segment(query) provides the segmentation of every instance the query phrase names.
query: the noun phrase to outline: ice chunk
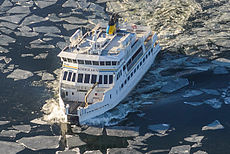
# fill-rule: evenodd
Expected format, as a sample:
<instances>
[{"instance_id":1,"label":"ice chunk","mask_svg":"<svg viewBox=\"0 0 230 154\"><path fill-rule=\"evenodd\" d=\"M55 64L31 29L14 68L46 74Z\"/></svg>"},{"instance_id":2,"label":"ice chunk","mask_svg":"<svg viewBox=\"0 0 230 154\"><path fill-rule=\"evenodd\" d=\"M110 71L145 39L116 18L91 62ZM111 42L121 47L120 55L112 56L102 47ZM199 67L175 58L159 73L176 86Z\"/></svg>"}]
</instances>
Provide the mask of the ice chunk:
<instances>
[{"instance_id":1,"label":"ice chunk","mask_svg":"<svg viewBox=\"0 0 230 154\"><path fill-rule=\"evenodd\" d=\"M95 150L93 151L87 151L82 154L101 154L103 153L99 150Z\"/></svg>"},{"instance_id":2,"label":"ice chunk","mask_svg":"<svg viewBox=\"0 0 230 154\"><path fill-rule=\"evenodd\" d=\"M145 113L141 113L136 115L139 117L144 117L145 115Z\"/></svg>"},{"instance_id":3,"label":"ice chunk","mask_svg":"<svg viewBox=\"0 0 230 154\"><path fill-rule=\"evenodd\" d=\"M17 7L14 7L8 11L6 12L9 13L15 14L18 13L28 13L26 14L30 13L29 7L15 6Z\"/></svg>"},{"instance_id":4,"label":"ice chunk","mask_svg":"<svg viewBox=\"0 0 230 154\"><path fill-rule=\"evenodd\" d=\"M13 127L13 128L21 132L25 133L29 133L31 130L31 126L29 125L16 125L11 127Z\"/></svg>"},{"instance_id":5,"label":"ice chunk","mask_svg":"<svg viewBox=\"0 0 230 154\"><path fill-rule=\"evenodd\" d=\"M79 24L77 25L82 24L80 25L84 24L87 24L88 22L88 20L84 19L77 18L77 17L72 16L70 17L60 18L63 20L71 24Z\"/></svg>"},{"instance_id":6,"label":"ice chunk","mask_svg":"<svg viewBox=\"0 0 230 154\"><path fill-rule=\"evenodd\" d=\"M167 84L161 88L161 89L160 91L164 93L171 93L180 89L188 85L189 83L190 82L186 79L182 78L176 78L178 79L173 79L167 82Z\"/></svg>"},{"instance_id":7,"label":"ice chunk","mask_svg":"<svg viewBox=\"0 0 230 154\"><path fill-rule=\"evenodd\" d=\"M77 7L77 3L73 0L68 0L61 6L64 7Z\"/></svg>"},{"instance_id":8,"label":"ice chunk","mask_svg":"<svg viewBox=\"0 0 230 154\"><path fill-rule=\"evenodd\" d=\"M221 108L222 102L221 103L218 99L214 98L215 99L211 99L204 101L204 103L209 105L214 108L217 109Z\"/></svg>"},{"instance_id":9,"label":"ice chunk","mask_svg":"<svg viewBox=\"0 0 230 154\"><path fill-rule=\"evenodd\" d=\"M155 103L151 102L143 102L142 105L153 105Z\"/></svg>"},{"instance_id":10,"label":"ice chunk","mask_svg":"<svg viewBox=\"0 0 230 154\"><path fill-rule=\"evenodd\" d=\"M53 26L42 26L38 27L33 27L33 31L41 33L60 33L61 32L57 27Z\"/></svg>"},{"instance_id":11,"label":"ice chunk","mask_svg":"<svg viewBox=\"0 0 230 154\"><path fill-rule=\"evenodd\" d=\"M33 57L35 55L31 54L21 54L21 57Z\"/></svg>"},{"instance_id":12,"label":"ice chunk","mask_svg":"<svg viewBox=\"0 0 230 154\"><path fill-rule=\"evenodd\" d=\"M170 154L190 154L191 146L189 145L180 145L182 146L178 146L172 147L169 153Z\"/></svg>"},{"instance_id":13,"label":"ice chunk","mask_svg":"<svg viewBox=\"0 0 230 154\"><path fill-rule=\"evenodd\" d=\"M149 129L160 134L165 134L168 130L170 126L169 124L156 124L154 125L149 125L148 128Z\"/></svg>"},{"instance_id":14,"label":"ice chunk","mask_svg":"<svg viewBox=\"0 0 230 154\"><path fill-rule=\"evenodd\" d=\"M113 126L115 127L110 127L106 128L107 135L110 136L126 137L134 137L139 135L139 127L134 127L118 126Z\"/></svg>"},{"instance_id":15,"label":"ice chunk","mask_svg":"<svg viewBox=\"0 0 230 154\"><path fill-rule=\"evenodd\" d=\"M217 65L230 68L230 60L228 59L223 58L219 58L211 62Z\"/></svg>"},{"instance_id":16,"label":"ice chunk","mask_svg":"<svg viewBox=\"0 0 230 154\"><path fill-rule=\"evenodd\" d=\"M224 103L226 104L230 104L230 97L226 97L225 99L224 97Z\"/></svg>"},{"instance_id":17,"label":"ice chunk","mask_svg":"<svg viewBox=\"0 0 230 154\"><path fill-rule=\"evenodd\" d=\"M221 124L218 120L215 120L215 121L210 124L209 124L206 126L202 127L203 132L205 130L213 130L224 129L224 126L222 125Z\"/></svg>"},{"instance_id":18,"label":"ice chunk","mask_svg":"<svg viewBox=\"0 0 230 154\"><path fill-rule=\"evenodd\" d=\"M80 154L80 149L78 148L74 148L74 149L62 151L58 151L54 154Z\"/></svg>"},{"instance_id":19,"label":"ice chunk","mask_svg":"<svg viewBox=\"0 0 230 154\"><path fill-rule=\"evenodd\" d=\"M111 148L107 149L107 154L141 154L141 152L134 150L136 149L128 148Z\"/></svg>"},{"instance_id":20,"label":"ice chunk","mask_svg":"<svg viewBox=\"0 0 230 154\"><path fill-rule=\"evenodd\" d=\"M17 69L15 70L10 74L6 77L9 78L11 78L15 80L15 81L29 78L29 77L33 76L33 73L32 72L20 69Z\"/></svg>"},{"instance_id":21,"label":"ice chunk","mask_svg":"<svg viewBox=\"0 0 230 154\"><path fill-rule=\"evenodd\" d=\"M182 96L185 97L190 97L197 96L203 94L203 92L198 90L186 90L184 95Z\"/></svg>"},{"instance_id":22,"label":"ice chunk","mask_svg":"<svg viewBox=\"0 0 230 154\"><path fill-rule=\"evenodd\" d=\"M103 128L101 127L93 127L89 126L85 131L82 132L87 134L94 135L98 135L98 136L102 135Z\"/></svg>"},{"instance_id":23,"label":"ice chunk","mask_svg":"<svg viewBox=\"0 0 230 154\"><path fill-rule=\"evenodd\" d=\"M205 136L198 136L197 134L193 134L195 135L192 135L189 137L184 138L185 141L192 142L199 142L197 143L201 142L204 137Z\"/></svg>"},{"instance_id":24,"label":"ice chunk","mask_svg":"<svg viewBox=\"0 0 230 154\"><path fill-rule=\"evenodd\" d=\"M228 74L230 72L224 67L216 67L213 72L215 74Z\"/></svg>"},{"instance_id":25,"label":"ice chunk","mask_svg":"<svg viewBox=\"0 0 230 154\"><path fill-rule=\"evenodd\" d=\"M2 130L0 136L7 137L15 138L16 136L19 132L20 131L14 130Z\"/></svg>"},{"instance_id":26,"label":"ice chunk","mask_svg":"<svg viewBox=\"0 0 230 154\"><path fill-rule=\"evenodd\" d=\"M211 89L202 89L200 90L206 93L206 94L213 95L220 95L220 94L217 90Z\"/></svg>"},{"instance_id":27,"label":"ice chunk","mask_svg":"<svg viewBox=\"0 0 230 154\"><path fill-rule=\"evenodd\" d=\"M79 27L79 25L67 24L63 24L63 26L67 31L72 30L77 30Z\"/></svg>"},{"instance_id":28,"label":"ice chunk","mask_svg":"<svg viewBox=\"0 0 230 154\"><path fill-rule=\"evenodd\" d=\"M9 45L9 43L14 43L16 40L13 38L9 36L1 34L0 37L0 41L1 39L0 45Z\"/></svg>"},{"instance_id":29,"label":"ice chunk","mask_svg":"<svg viewBox=\"0 0 230 154\"><path fill-rule=\"evenodd\" d=\"M58 1L56 0L45 0L47 1L40 0L36 0L35 2L38 7L40 8L44 8L54 4Z\"/></svg>"},{"instance_id":30,"label":"ice chunk","mask_svg":"<svg viewBox=\"0 0 230 154\"><path fill-rule=\"evenodd\" d=\"M55 79L53 75L49 73L45 72L42 74L42 80L54 80Z\"/></svg>"},{"instance_id":31,"label":"ice chunk","mask_svg":"<svg viewBox=\"0 0 230 154\"><path fill-rule=\"evenodd\" d=\"M46 59L46 58L48 55L48 53L42 53L38 55L33 58L34 59Z\"/></svg>"},{"instance_id":32,"label":"ice chunk","mask_svg":"<svg viewBox=\"0 0 230 154\"><path fill-rule=\"evenodd\" d=\"M17 24L19 24L19 22L28 14L20 14L16 15L6 16L0 17L0 20L3 20Z\"/></svg>"},{"instance_id":33,"label":"ice chunk","mask_svg":"<svg viewBox=\"0 0 230 154\"><path fill-rule=\"evenodd\" d=\"M151 92L159 90L161 87L162 89L163 83L159 81L159 82L156 83L149 86L146 86L142 88L137 89L137 92L140 93L151 93Z\"/></svg>"},{"instance_id":34,"label":"ice chunk","mask_svg":"<svg viewBox=\"0 0 230 154\"><path fill-rule=\"evenodd\" d=\"M17 143L13 142L0 141L0 153L3 154L15 154L25 149L25 148Z\"/></svg>"},{"instance_id":35,"label":"ice chunk","mask_svg":"<svg viewBox=\"0 0 230 154\"><path fill-rule=\"evenodd\" d=\"M6 64L10 63L12 59L10 58L4 57L4 60Z\"/></svg>"},{"instance_id":36,"label":"ice chunk","mask_svg":"<svg viewBox=\"0 0 230 154\"><path fill-rule=\"evenodd\" d=\"M10 52L6 49L0 46L0 53L7 53Z\"/></svg>"},{"instance_id":37,"label":"ice chunk","mask_svg":"<svg viewBox=\"0 0 230 154\"><path fill-rule=\"evenodd\" d=\"M67 146L69 149L80 146L85 145L86 145L86 143L82 141L78 135L70 136L72 135L66 135L66 140Z\"/></svg>"},{"instance_id":38,"label":"ice chunk","mask_svg":"<svg viewBox=\"0 0 230 154\"><path fill-rule=\"evenodd\" d=\"M17 142L32 150L33 150L37 151L35 150L50 149L55 149L59 147L59 142L61 138L61 136L36 136L34 137L24 137L19 140L17 140Z\"/></svg>"},{"instance_id":39,"label":"ice chunk","mask_svg":"<svg viewBox=\"0 0 230 154\"><path fill-rule=\"evenodd\" d=\"M0 7L1 9L7 7L12 7L14 5L8 0L4 0Z\"/></svg>"},{"instance_id":40,"label":"ice chunk","mask_svg":"<svg viewBox=\"0 0 230 154\"><path fill-rule=\"evenodd\" d=\"M30 16L25 18L23 22L22 21L22 25L29 25L35 23L42 22L40 21L45 21L46 19L42 17L36 15L32 15Z\"/></svg>"},{"instance_id":41,"label":"ice chunk","mask_svg":"<svg viewBox=\"0 0 230 154\"><path fill-rule=\"evenodd\" d=\"M58 42L57 45L62 51L68 44L65 42Z\"/></svg>"},{"instance_id":42,"label":"ice chunk","mask_svg":"<svg viewBox=\"0 0 230 154\"><path fill-rule=\"evenodd\" d=\"M199 150L200 151L198 151L192 154L209 154L207 152Z\"/></svg>"},{"instance_id":43,"label":"ice chunk","mask_svg":"<svg viewBox=\"0 0 230 154\"><path fill-rule=\"evenodd\" d=\"M186 104L194 106L199 106L203 104L204 103L198 102L184 102L184 104Z\"/></svg>"},{"instance_id":44,"label":"ice chunk","mask_svg":"<svg viewBox=\"0 0 230 154\"><path fill-rule=\"evenodd\" d=\"M0 127L1 125L5 125L11 122L9 121L0 121Z\"/></svg>"},{"instance_id":45,"label":"ice chunk","mask_svg":"<svg viewBox=\"0 0 230 154\"><path fill-rule=\"evenodd\" d=\"M37 118L30 121L30 122L35 124L44 125L48 124L47 121L45 121L40 118Z\"/></svg>"}]
</instances>

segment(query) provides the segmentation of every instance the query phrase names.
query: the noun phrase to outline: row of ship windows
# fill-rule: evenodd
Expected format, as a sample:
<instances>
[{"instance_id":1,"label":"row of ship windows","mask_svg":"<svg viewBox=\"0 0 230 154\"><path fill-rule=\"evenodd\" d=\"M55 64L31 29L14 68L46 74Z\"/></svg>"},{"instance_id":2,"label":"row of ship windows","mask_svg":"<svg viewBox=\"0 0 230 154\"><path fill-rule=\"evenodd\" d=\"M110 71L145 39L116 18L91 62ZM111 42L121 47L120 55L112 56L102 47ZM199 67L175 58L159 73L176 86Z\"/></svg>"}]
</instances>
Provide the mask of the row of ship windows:
<instances>
[{"instance_id":1,"label":"row of ship windows","mask_svg":"<svg viewBox=\"0 0 230 154\"><path fill-rule=\"evenodd\" d=\"M127 80L123 81L125 82L121 84L121 88L125 87L123 86L126 85L126 83L130 80L131 76L132 78L133 76L142 64L143 64L150 54L150 50L143 59L144 60L140 61L139 65L138 63L135 69L134 67L134 69L131 73L127 78ZM151 52L153 51L152 49Z\"/></svg>"},{"instance_id":2,"label":"row of ship windows","mask_svg":"<svg viewBox=\"0 0 230 154\"><path fill-rule=\"evenodd\" d=\"M79 73L77 78L77 82L80 83L88 83L95 84L98 80L98 84L112 84L113 82L113 75L99 75L99 77L98 79L98 75L92 74L83 74ZM76 80L76 73L65 71L63 76L63 80L65 80L75 82Z\"/></svg>"},{"instance_id":3,"label":"row of ship windows","mask_svg":"<svg viewBox=\"0 0 230 154\"><path fill-rule=\"evenodd\" d=\"M100 66L98 65L103 66L114 66L119 65L119 62L117 61L95 61L83 60L79 60L67 58L62 57L62 60L65 62L75 63L89 65L95 65Z\"/></svg>"}]
</instances>

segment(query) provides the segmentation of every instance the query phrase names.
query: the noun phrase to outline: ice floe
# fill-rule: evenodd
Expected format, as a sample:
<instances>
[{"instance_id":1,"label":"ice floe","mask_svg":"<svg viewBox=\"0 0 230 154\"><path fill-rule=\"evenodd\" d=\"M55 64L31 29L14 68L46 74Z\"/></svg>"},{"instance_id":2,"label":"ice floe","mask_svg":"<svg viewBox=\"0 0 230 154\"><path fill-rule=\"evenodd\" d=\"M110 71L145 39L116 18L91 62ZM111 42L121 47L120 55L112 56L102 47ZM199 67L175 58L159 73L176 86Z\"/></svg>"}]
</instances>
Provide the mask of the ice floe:
<instances>
[{"instance_id":1,"label":"ice floe","mask_svg":"<svg viewBox=\"0 0 230 154\"><path fill-rule=\"evenodd\" d=\"M7 78L11 78L15 80L15 81L20 80L26 79L33 76L33 73L32 72L20 69L17 69L12 72L12 73L7 76Z\"/></svg>"},{"instance_id":2,"label":"ice floe","mask_svg":"<svg viewBox=\"0 0 230 154\"><path fill-rule=\"evenodd\" d=\"M143 113L141 113L136 115L139 117L143 117L147 114Z\"/></svg>"},{"instance_id":3,"label":"ice floe","mask_svg":"<svg viewBox=\"0 0 230 154\"><path fill-rule=\"evenodd\" d=\"M44 125L48 124L48 122L43 120L41 119L43 118L37 118L30 121L30 122L35 124Z\"/></svg>"},{"instance_id":4,"label":"ice floe","mask_svg":"<svg viewBox=\"0 0 230 154\"><path fill-rule=\"evenodd\" d=\"M170 154L190 154L191 146L189 145L180 145L182 146L178 146L172 147L169 153Z\"/></svg>"},{"instance_id":5,"label":"ice floe","mask_svg":"<svg viewBox=\"0 0 230 154\"><path fill-rule=\"evenodd\" d=\"M67 31L72 30L77 30L77 29L79 26L78 25L68 24L63 24L63 26Z\"/></svg>"},{"instance_id":6,"label":"ice floe","mask_svg":"<svg viewBox=\"0 0 230 154\"><path fill-rule=\"evenodd\" d=\"M61 6L64 7L74 7L72 8L77 7L77 5L76 1L72 0L68 0Z\"/></svg>"},{"instance_id":7,"label":"ice floe","mask_svg":"<svg viewBox=\"0 0 230 154\"><path fill-rule=\"evenodd\" d=\"M153 102L144 102L140 104L144 105L153 105L155 103Z\"/></svg>"},{"instance_id":8,"label":"ice floe","mask_svg":"<svg viewBox=\"0 0 230 154\"><path fill-rule=\"evenodd\" d=\"M184 95L182 96L185 97L190 97L197 96L203 94L203 92L198 90L186 90Z\"/></svg>"},{"instance_id":9,"label":"ice floe","mask_svg":"<svg viewBox=\"0 0 230 154\"><path fill-rule=\"evenodd\" d=\"M22 58L27 57L34 57L34 55L32 54L21 54L21 57L24 57Z\"/></svg>"},{"instance_id":10,"label":"ice floe","mask_svg":"<svg viewBox=\"0 0 230 154\"><path fill-rule=\"evenodd\" d=\"M199 106L205 103L199 102L184 102L184 104L186 104L194 106Z\"/></svg>"},{"instance_id":11,"label":"ice floe","mask_svg":"<svg viewBox=\"0 0 230 154\"><path fill-rule=\"evenodd\" d=\"M2 20L10 22L17 24L19 24L22 19L26 16L28 15L26 14L20 14L16 15L13 15L0 17L0 20Z\"/></svg>"},{"instance_id":12,"label":"ice floe","mask_svg":"<svg viewBox=\"0 0 230 154\"><path fill-rule=\"evenodd\" d=\"M10 52L6 49L0 46L0 53L7 53Z\"/></svg>"},{"instance_id":13,"label":"ice floe","mask_svg":"<svg viewBox=\"0 0 230 154\"><path fill-rule=\"evenodd\" d=\"M209 154L207 152L199 150L199 151L192 153L195 154Z\"/></svg>"},{"instance_id":14,"label":"ice floe","mask_svg":"<svg viewBox=\"0 0 230 154\"><path fill-rule=\"evenodd\" d=\"M66 142L67 146L69 149L80 146L85 145L86 145L86 143L82 141L78 135L73 135L75 136L70 135L66 135Z\"/></svg>"},{"instance_id":15,"label":"ice floe","mask_svg":"<svg viewBox=\"0 0 230 154\"><path fill-rule=\"evenodd\" d=\"M1 39L0 45L5 45L6 46L10 44L8 43L13 43L17 40L9 36L1 34L0 37L0 41Z\"/></svg>"},{"instance_id":16,"label":"ice floe","mask_svg":"<svg viewBox=\"0 0 230 154\"><path fill-rule=\"evenodd\" d=\"M192 135L189 137L184 138L185 141L189 142L193 142L194 143L195 142L200 143L204 137L205 136L198 136L197 134L193 134L195 135Z\"/></svg>"},{"instance_id":17,"label":"ice floe","mask_svg":"<svg viewBox=\"0 0 230 154\"><path fill-rule=\"evenodd\" d=\"M16 141L20 144L32 150L37 151L35 150L50 149L55 149L59 147L59 142L61 138L61 136L37 136L33 137L24 137Z\"/></svg>"},{"instance_id":18,"label":"ice floe","mask_svg":"<svg viewBox=\"0 0 230 154\"><path fill-rule=\"evenodd\" d=\"M216 67L213 71L214 74L228 74L230 72L224 67Z\"/></svg>"},{"instance_id":19,"label":"ice floe","mask_svg":"<svg viewBox=\"0 0 230 154\"><path fill-rule=\"evenodd\" d=\"M170 127L170 125L168 124L155 124L153 125L149 125L148 128L149 129L160 134L166 134L166 133Z\"/></svg>"},{"instance_id":20,"label":"ice floe","mask_svg":"<svg viewBox=\"0 0 230 154\"><path fill-rule=\"evenodd\" d=\"M0 121L0 126L3 125L9 124L11 122L9 121Z\"/></svg>"},{"instance_id":21,"label":"ice floe","mask_svg":"<svg viewBox=\"0 0 230 154\"><path fill-rule=\"evenodd\" d=\"M205 130L213 130L224 129L224 126L217 120L215 120L215 121L210 124L209 124L206 126L202 127L203 132Z\"/></svg>"},{"instance_id":22,"label":"ice floe","mask_svg":"<svg viewBox=\"0 0 230 154\"><path fill-rule=\"evenodd\" d=\"M39 54L32 59L46 59L46 58L48 55L48 53L41 53Z\"/></svg>"},{"instance_id":23,"label":"ice floe","mask_svg":"<svg viewBox=\"0 0 230 154\"><path fill-rule=\"evenodd\" d=\"M90 126L85 130L82 132L90 135L97 135L98 136L102 135L103 127L96 127Z\"/></svg>"},{"instance_id":24,"label":"ice floe","mask_svg":"<svg viewBox=\"0 0 230 154\"><path fill-rule=\"evenodd\" d=\"M180 89L188 85L189 83L190 82L186 79L182 78L176 78L178 79L173 79L168 81L166 85L162 87L160 91L164 93L171 93Z\"/></svg>"},{"instance_id":25,"label":"ice floe","mask_svg":"<svg viewBox=\"0 0 230 154\"><path fill-rule=\"evenodd\" d=\"M42 74L42 79L43 81L48 80L54 80L55 79L53 75L49 73L45 72Z\"/></svg>"},{"instance_id":26,"label":"ice floe","mask_svg":"<svg viewBox=\"0 0 230 154\"><path fill-rule=\"evenodd\" d=\"M3 154L15 154L25 149L23 146L18 144L19 143L12 142L0 141L0 153Z\"/></svg>"},{"instance_id":27,"label":"ice floe","mask_svg":"<svg viewBox=\"0 0 230 154\"><path fill-rule=\"evenodd\" d=\"M13 125L12 127L20 132L27 133L29 133L31 130L31 126L29 125Z\"/></svg>"},{"instance_id":28,"label":"ice floe","mask_svg":"<svg viewBox=\"0 0 230 154\"><path fill-rule=\"evenodd\" d=\"M82 154L101 154L103 153L99 150L94 150L92 151L87 151Z\"/></svg>"},{"instance_id":29,"label":"ice floe","mask_svg":"<svg viewBox=\"0 0 230 154\"><path fill-rule=\"evenodd\" d=\"M56 0L45 0L47 1L40 0L36 0L35 2L38 7L40 8L44 8L54 4L58 1Z\"/></svg>"},{"instance_id":30,"label":"ice floe","mask_svg":"<svg viewBox=\"0 0 230 154\"><path fill-rule=\"evenodd\" d=\"M224 100L225 105L226 104L230 104L230 97L225 97Z\"/></svg>"},{"instance_id":31,"label":"ice floe","mask_svg":"<svg viewBox=\"0 0 230 154\"><path fill-rule=\"evenodd\" d=\"M40 33L60 33L61 32L57 27L53 26L42 26L38 27L33 27L33 31Z\"/></svg>"},{"instance_id":32,"label":"ice floe","mask_svg":"<svg viewBox=\"0 0 230 154\"><path fill-rule=\"evenodd\" d=\"M6 137L15 138L16 136L19 132L20 131L14 130L2 130L0 134L0 136Z\"/></svg>"},{"instance_id":33,"label":"ice floe","mask_svg":"<svg viewBox=\"0 0 230 154\"><path fill-rule=\"evenodd\" d=\"M107 135L110 136L126 137L134 137L139 135L139 127L134 127L118 126L113 126L115 127L110 127L106 128Z\"/></svg>"},{"instance_id":34,"label":"ice floe","mask_svg":"<svg viewBox=\"0 0 230 154\"><path fill-rule=\"evenodd\" d=\"M25 18L22 23L22 25L29 25L35 23L42 22L40 21L44 21L47 19L44 18L33 14L33 15L30 16Z\"/></svg>"},{"instance_id":35,"label":"ice floe","mask_svg":"<svg viewBox=\"0 0 230 154\"><path fill-rule=\"evenodd\" d=\"M60 18L63 20L69 23L74 24L80 24L81 25L86 24L89 22L85 19L78 18L76 17L72 16L70 17Z\"/></svg>"},{"instance_id":36,"label":"ice floe","mask_svg":"<svg viewBox=\"0 0 230 154\"><path fill-rule=\"evenodd\" d=\"M212 99L209 99L205 101L204 102L204 103L209 105L214 108L217 109L221 108L222 104L222 102L219 102L221 101L215 98Z\"/></svg>"},{"instance_id":37,"label":"ice floe","mask_svg":"<svg viewBox=\"0 0 230 154\"><path fill-rule=\"evenodd\" d=\"M206 93L206 94L213 95L220 95L220 94L217 90L211 89L199 89L202 91Z\"/></svg>"},{"instance_id":38,"label":"ice floe","mask_svg":"<svg viewBox=\"0 0 230 154\"><path fill-rule=\"evenodd\" d=\"M142 153L134 149L130 148L110 148L108 149L107 150L107 154L140 154Z\"/></svg>"},{"instance_id":39,"label":"ice floe","mask_svg":"<svg viewBox=\"0 0 230 154\"><path fill-rule=\"evenodd\" d=\"M62 151L56 151L56 153L54 154L80 154L80 149L78 148L74 148L74 149Z\"/></svg>"},{"instance_id":40,"label":"ice floe","mask_svg":"<svg viewBox=\"0 0 230 154\"><path fill-rule=\"evenodd\" d=\"M20 13L26 14L25 13L27 14L30 13L29 7L16 6L14 7L8 11L6 12L9 13L13 13L11 14Z\"/></svg>"}]
</instances>

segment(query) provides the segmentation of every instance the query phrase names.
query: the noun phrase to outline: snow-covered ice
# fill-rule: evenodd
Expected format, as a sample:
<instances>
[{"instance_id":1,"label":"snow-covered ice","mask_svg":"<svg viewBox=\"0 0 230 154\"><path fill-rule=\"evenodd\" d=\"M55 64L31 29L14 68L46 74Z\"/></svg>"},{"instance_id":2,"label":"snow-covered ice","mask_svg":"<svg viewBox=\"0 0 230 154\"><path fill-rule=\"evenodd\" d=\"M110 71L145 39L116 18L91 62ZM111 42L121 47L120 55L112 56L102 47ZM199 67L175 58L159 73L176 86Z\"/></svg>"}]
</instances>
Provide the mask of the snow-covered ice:
<instances>
[{"instance_id":1,"label":"snow-covered ice","mask_svg":"<svg viewBox=\"0 0 230 154\"><path fill-rule=\"evenodd\" d=\"M20 131L14 130L2 130L0 134L0 136L6 137L15 138L16 136L19 132Z\"/></svg>"},{"instance_id":2,"label":"snow-covered ice","mask_svg":"<svg viewBox=\"0 0 230 154\"><path fill-rule=\"evenodd\" d=\"M219 99L213 98L214 99L209 99L205 101L204 102L204 103L209 105L214 108L217 109L221 108L222 104L222 103Z\"/></svg>"},{"instance_id":3,"label":"snow-covered ice","mask_svg":"<svg viewBox=\"0 0 230 154\"><path fill-rule=\"evenodd\" d=\"M205 103L199 102L184 102L184 104L186 104L194 106L199 106Z\"/></svg>"},{"instance_id":4,"label":"snow-covered ice","mask_svg":"<svg viewBox=\"0 0 230 154\"><path fill-rule=\"evenodd\" d=\"M32 72L20 69L17 69L12 72L12 73L7 76L7 78L11 78L15 80L15 81L20 80L26 79L33 76L33 73Z\"/></svg>"},{"instance_id":5,"label":"snow-covered ice","mask_svg":"<svg viewBox=\"0 0 230 154\"><path fill-rule=\"evenodd\" d=\"M31 126L29 125L13 125L12 127L20 132L27 133L29 133L31 130Z\"/></svg>"},{"instance_id":6,"label":"snow-covered ice","mask_svg":"<svg viewBox=\"0 0 230 154\"><path fill-rule=\"evenodd\" d=\"M172 147L169 153L170 154L190 154L191 146L189 145L180 145L182 146L178 146Z\"/></svg>"},{"instance_id":7,"label":"snow-covered ice","mask_svg":"<svg viewBox=\"0 0 230 154\"><path fill-rule=\"evenodd\" d=\"M213 130L224 129L224 126L217 120L215 120L215 121L210 124L209 124L206 126L202 127L203 132L205 130Z\"/></svg>"},{"instance_id":8,"label":"snow-covered ice","mask_svg":"<svg viewBox=\"0 0 230 154\"><path fill-rule=\"evenodd\" d=\"M126 137L134 137L139 135L139 127L134 127L118 126L113 126L115 127L110 127L106 128L107 135L110 136Z\"/></svg>"},{"instance_id":9,"label":"snow-covered ice","mask_svg":"<svg viewBox=\"0 0 230 154\"><path fill-rule=\"evenodd\" d=\"M18 144L19 143L12 142L0 141L0 153L3 154L15 154L25 149L23 146Z\"/></svg>"},{"instance_id":10,"label":"snow-covered ice","mask_svg":"<svg viewBox=\"0 0 230 154\"><path fill-rule=\"evenodd\" d=\"M180 89L188 85L189 83L190 82L186 79L182 78L177 78L175 79L169 80L166 85L162 87L160 91L164 93L171 93Z\"/></svg>"},{"instance_id":11,"label":"snow-covered ice","mask_svg":"<svg viewBox=\"0 0 230 154\"><path fill-rule=\"evenodd\" d=\"M170 125L168 124L156 124L152 125L149 125L148 128L149 129L160 134L165 134L168 130L170 127Z\"/></svg>"}]
</instances>

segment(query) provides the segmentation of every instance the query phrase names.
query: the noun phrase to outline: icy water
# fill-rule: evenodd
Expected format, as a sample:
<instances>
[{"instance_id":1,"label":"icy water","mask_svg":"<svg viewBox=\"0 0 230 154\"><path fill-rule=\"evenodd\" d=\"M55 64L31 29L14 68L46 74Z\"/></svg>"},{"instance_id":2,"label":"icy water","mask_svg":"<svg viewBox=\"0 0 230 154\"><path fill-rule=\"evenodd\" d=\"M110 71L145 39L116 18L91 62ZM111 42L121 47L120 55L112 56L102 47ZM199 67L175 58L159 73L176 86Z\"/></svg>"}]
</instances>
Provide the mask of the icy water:
<instances>
[{"instance_id":1,"label":"icy water","mask_svg":"<svg viewBox=\"0 0 230 154\"><path fill-rule=\"evenodd\" d=\"M104 153L192 153L201 154L205 153L218 154L228 154L230 147L230 122L229 118L230 102L230 57L229 46L230 26L229 22L230 8L230 2L226 0L216 1L209 0L189 1L180 0L176 1L165 0L159 1L144 1L126 0L107 3L103 0L93 1L80 1L70 0L66 1L56 0L43 1L39 0L34 1L30 0L1 0L0 5L0 154L17 153L63 153ZM62 116L57 104L58 80L61 63L56 54L68 44L69 38L77 28L87 29L92 27L97 23L108 19L107 11L120 11L134 8L136 10L123 12L122 16L132 22L151 26L159 35L159 41L163 49L156 59L155 63L141 81L123 102L109 112L85 122L85 126L80 127L62 125Z\"/></svg>"}]
</instances>

